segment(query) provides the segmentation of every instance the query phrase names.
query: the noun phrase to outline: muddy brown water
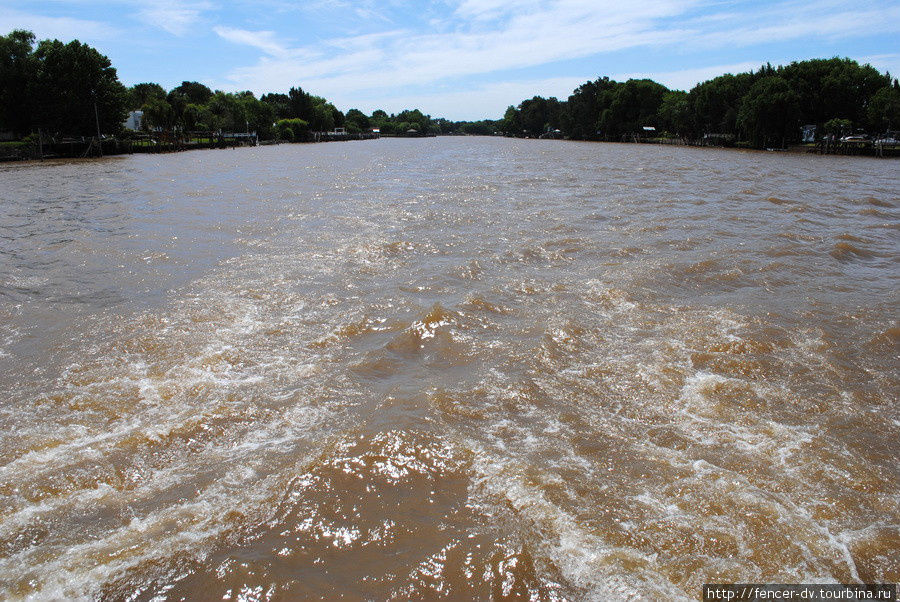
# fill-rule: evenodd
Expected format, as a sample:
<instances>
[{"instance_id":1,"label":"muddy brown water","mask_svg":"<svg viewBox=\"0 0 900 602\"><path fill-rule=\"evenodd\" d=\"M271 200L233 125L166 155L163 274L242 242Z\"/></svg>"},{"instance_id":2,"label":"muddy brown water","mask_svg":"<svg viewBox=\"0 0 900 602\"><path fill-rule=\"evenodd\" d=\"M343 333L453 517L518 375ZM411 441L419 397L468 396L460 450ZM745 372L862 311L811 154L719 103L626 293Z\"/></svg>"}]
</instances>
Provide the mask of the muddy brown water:
<instances>
[{"instance_id":1,"label":"muddy brown water","mask_svg":"<svg viewBox=\"0 0 900 602\"><path fill-rule=\"evenodd\" d=\"M696 599L703 582L900 582L900 446L898 285L900 281L900 171L895 161L474 137L285 146L118 158L95 162L0 166L0 596L10 599L463 599L620 600Z\"/></svg>"}]
</instances>

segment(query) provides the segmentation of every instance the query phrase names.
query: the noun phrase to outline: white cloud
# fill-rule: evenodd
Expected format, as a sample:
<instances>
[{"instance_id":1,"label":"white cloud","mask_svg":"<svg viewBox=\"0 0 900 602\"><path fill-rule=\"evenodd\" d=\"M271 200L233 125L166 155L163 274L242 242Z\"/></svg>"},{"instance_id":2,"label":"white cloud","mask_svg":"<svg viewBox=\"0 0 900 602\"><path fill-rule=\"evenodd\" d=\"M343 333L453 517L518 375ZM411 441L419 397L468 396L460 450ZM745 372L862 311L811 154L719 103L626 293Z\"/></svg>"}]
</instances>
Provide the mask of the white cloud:
<instances>
[{"instance_id":1,"label":"white cloud","mask_svg":"<svg viewBox=\"0 0 900 602\"><path fill-rule=\"evenodd\" d=\"M397 30L374 35L328 40L315 46L295 49L277 56L269 49L256 65L234 69L227 78L237 86L257 90L287 88L301 79L322 92L351 88L360 90L408 85L427 85L443 79L528 67L628 48L674 42L684 34L680 31L654 28L657 20L679 13L693 4L696 0L649 0L624 8L611 1L561 0L537 10L516 12L494 27L464 26L445 33L419 33ZM230 36L233 41L262 47L258 38ZM478 18L495 13L500 3L493 2ZM474 10L463 4L458 14L468 15Z\"/></svg>"},{"instance_id":2,"label":"white cloud","mask_svg":"<svg viewBox=\"0 0 900 602\"><path fill-rule=\"evenodd\" d=\"M515 13L529 12L533 11L539 7L539 0L462 0L456 10L456 15L464 19L489 20L506 16Z\"/></svg>"},{"instance_id":3,"label":"white cloud","mask_svg":"<svg viewBox=\"0 0 900 602\"><path fill-rule=\"evenodd\" d=\"M851 36L869 36L900 31L900 5L870 0L861 0L848 7L846 2L838 0L804 1L788 2L762 10L755 7L750 10L716 14L702 20L714 25L714 29L708 31L696 42L710 46L720 46L727 45L744 46L801 39L831 40Z\"/></svg>"},{"instance_id":4,"label":"white cloud","mask_svg":"<svg viewBox=\"0 0 900 602\"><path fill-rule=\"evenodd\" d=\"M900 54L881 54L879 55L872 55L859 57L857 61L864 64L867 63L883 72L887 71L891 74L892 78L896 78L900 77Z\"/></svg>"},{"instance_id":5,"label":"white cloud","mask_svg":"<svg viewBox=\"0 0 900 602\"><path fill-rule=\"evenodd\" d=\"M181 0L150 0L142 3L137 16L145 22L177 36L184 36L196 25L200 22L203 11L211 9L212 5L205 1Z\"/></svg>"},{"instance_id":6,"label":"white cloud","mask_svg":"<svg viewBox=\"0 0 900 602\"><path fill-rule=\"evenodd\" d=\"M271 31L251 31L228 27L218 26L214 28L215 33L224 39L237 44L243 44L255 47L270 55L280 57L285 57L290 54L289 49L284 45L277 41L275 33Z\"/></svg>"},{"instance_id":7,"label":"white cloud","mask_svg":"<svg viewBox=\"0 0 900 602\"><path fill-rule=\"evenodd\" d=\"M232 42L253 46L265 53L256 64L234 68L215 85L224 89L251 89L258 93L299 85L337 101L367 98L386 103L401 98L396 91L403 90L406 105L428 100L424 108L437 114L439 106L448 106L447 115L459 115L458 104L441 101L449 95L429 91L442 84L490 74L507 77L513 71L544 66L546 71L553 63L603 55L634 48L670 48L680 53L707 53L716 48L754 47L815 36L818 40L864 35L874 32L900 32L900 7L872 0L857 0L852 11L842 0L795 0L768 5L746 2L722 2L712 14L708 0L645 0L623 4L620 0L457 0L441 27L420 28L404 20L404 28L351 37L333 38L291 48L270 32L218 27L217 34ZM619 77L651 77L672 88L688 89L698 82L720 74L758 68L762 62L743 62L664 72L633 73ZM478 87L474 93L451 93L448 97L475 107L473 99L493 95L487 105L503 108L541 90L512 94L517 84L498 84ZM345 0L310 0L322 8L350 8ZM599 74L599 70L572 79L576 85ZM370 0L353 5L368 10L374 6ZM496 114L486 106L478 112L483 116ZM565 98L572 90L554 92Z\"/></svg>"},{"instance_id":8,"label":"white cloud","mask_svg":"<svg viewBox=\"0 0 900 602\"><path fill-rule=\"evenodd\" d=\"M54 38L66 41L74 38L84 41L106 40L114 37L119 33L115 28L104 22L65 17L52 17L28 13L9 8L5 8L0 14L0 35L4 35L15 29L24 29L32 31L38 39Z\"/></svg>"}]
</instances>

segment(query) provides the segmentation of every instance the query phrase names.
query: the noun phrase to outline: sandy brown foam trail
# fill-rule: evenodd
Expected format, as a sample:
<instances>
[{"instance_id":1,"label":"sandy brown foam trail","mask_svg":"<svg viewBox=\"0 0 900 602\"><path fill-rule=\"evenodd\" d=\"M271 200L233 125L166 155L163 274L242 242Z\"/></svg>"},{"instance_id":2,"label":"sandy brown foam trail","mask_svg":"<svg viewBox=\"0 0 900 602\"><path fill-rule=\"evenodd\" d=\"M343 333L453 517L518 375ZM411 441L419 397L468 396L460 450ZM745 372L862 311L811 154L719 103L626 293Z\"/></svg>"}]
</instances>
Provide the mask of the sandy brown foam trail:
<instances>
[{"instance_id":1,"label":"sandy brown foam trail","mask_svg":"<svg viewBox=\"0 0 900 602\"><path fill-rule=\"evenodd\" d=\"M0 384L7 393L0 414L0 593L10 599L315 599L694 599L704 582L898 581L900 536L898 372L898 220L895 179L879 163L847 158L812 164L807 158L630 146L488 139L439 139L270 148L133 158L76 171L67 166L15 171L12 190L27 191L38 178L56 211L36 214L36 198L2 197L0 223L27 223L0 246L15 264L0 266Z\"/></svg>"}]
</instances>

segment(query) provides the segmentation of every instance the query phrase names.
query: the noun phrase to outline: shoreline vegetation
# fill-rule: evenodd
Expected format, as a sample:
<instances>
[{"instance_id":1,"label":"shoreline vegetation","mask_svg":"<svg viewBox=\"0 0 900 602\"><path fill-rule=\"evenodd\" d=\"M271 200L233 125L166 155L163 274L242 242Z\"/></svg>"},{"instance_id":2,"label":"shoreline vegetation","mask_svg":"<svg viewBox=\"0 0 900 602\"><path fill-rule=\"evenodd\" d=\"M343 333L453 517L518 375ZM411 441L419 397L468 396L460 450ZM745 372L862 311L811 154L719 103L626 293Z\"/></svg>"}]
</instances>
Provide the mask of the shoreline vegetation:
<instances>
[{"instance_id":1,"label":"shoreline vegetation","mask_svg":"<svg viewBox=\"0 0 900 602\"><path fill-rule=\"evenodd\" d=\"M385 136L492 135L513 137L707 146L900 157L900 81L848 58L813 59L776 67L766 64L756 71L717 76L687 91L671 90L649 78L619 82L603 77L582 84L565 100L536 96L508 109L500 120L454 121L430 116L415 108L391 115L380 109L368 115L355 108L344 113L332 103L297 86L284 93L266 93L257 98L251 91L228 93L189 80L168 91L154 82L124 87L109 59L93 48L78 41L36 40L33 32L18 29L0 38L0 161L231 147L264 144L370 139Z\"/></svg>"}]
</instances>

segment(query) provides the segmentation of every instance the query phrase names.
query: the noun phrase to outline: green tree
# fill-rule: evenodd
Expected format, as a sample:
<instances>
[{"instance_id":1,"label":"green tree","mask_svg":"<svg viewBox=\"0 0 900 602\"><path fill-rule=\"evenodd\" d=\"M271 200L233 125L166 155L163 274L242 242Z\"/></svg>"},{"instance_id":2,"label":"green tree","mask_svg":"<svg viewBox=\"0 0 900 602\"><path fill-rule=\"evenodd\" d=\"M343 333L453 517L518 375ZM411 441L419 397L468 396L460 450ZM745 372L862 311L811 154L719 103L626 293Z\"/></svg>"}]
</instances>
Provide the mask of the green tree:
<instances>
[{"instance_id":1,"label":"green tree","mask_svg":"<svg viewBox=\"0 0 900 602\"><path fill-rule=\"evenodd\" d=\"M682 91L669 91L663 95L661 103L659 107L657 125L669 133L681 136L686 136L692 133L693 130L689 98L687 93Z\"/></svg>"},{"instance_id":2,"label":"green tree","mask_svg":"<svg viewBox=\"0 0 900 602\"><path fill-rule=\"evenodd\" d=\"M664 96L669 91L666 87L651 80L643 79L641 80L629 80L617 88L611 104L608 109L604 110L598 122L598 129L608 139L615 139L623 135L639 131L644 126L657 126L657 115Z\"/></svg>"},{"instance_id":3,"label":"green tree","mask_svg":"<svg viewBox=\"0 0 900 602\"><path fill-rule=\"evenodd\" d=\"M412 110L404 110L396 116L395 121L399 123L398 129L398 133L405 133L411 129L415 129L420 134L425 134L430 132L431 126L431 120L430 116L424 114L417 108Z\"/></svg>"},{"instance_id":4,"label":"green tree","mask_svg":"<svg viewBox=\"0 0 900 602\"><path fill-rule=\"evenodd\" d=\"M188 106L192 104L197 105L208 105L213 97L212 91L204 85L197 82L182 81L182 84L170 91L166 97L166 101L171 105L175 116L175 124L185 128L187 119L185 115Z\"/></svg>"},{"instance_id":5,"label":"green tree","mask_svg":"<svg viewBox=\"0 0 900 602\"><path fill-rule=\"evenodd\" d=\"M332 131L335 127L335 123L334 114L331 109L330 105L319 98L316 99L324 102L317 102L314 106L312 112L312 118L309 123L313 130L322 132L327 131Z\"/></svg>"},{"instance_id":6,"label":"green tree","mask_svg":"<svg viewBox=\"0 0 900 602\"><path fill-rule=\"evenodd\" d=\"M169 94L172 96L177 96L182 98L185 104L189 103L202 105L208 103L212 97L213 93L210 88L198 82L192 81L183 81L182 84L173 89Z\"/></svg>"},{"instance_id":7,"label":"green tree","mask_svg":"<svg viewBox=\"0 0 900 602\"><path fill-rule=\"evenodd\" d=\"M756 75L751 73L741 73L736 75L730 74L722 75L697 85L689 92L689 100L693 116L694 127L698 134L710 133L725 134L737 134L737 119L743 98L757 79Z\"/></svg>"},{"instance_id":8,"label":"green tree","mask_svg":"<svg viewBox=\"0 0 900 602\"><path fill-rule=\"evenodd\" d=\"M16 30L5 36L0 36L0 130L7 129L11 130L15 136L20 137L27 135L32 126L34 98L34 82L38 65L33 54L35 36L31 31Z\"/></svg>"},{"instance_id":9,"label":"green tree","mask_svg":"<svg viewBox=\"0 0 900 602\"><path fill-rule=\"evenodd\" d=\"M388 134L392 133L390 118L386 112L380 109L373 111L369 121L371 127L380 130L382 134Z\"/></svg>"},{"instance_id":10,"label":"green tree","mask_svg":"<svg viewBox=\"0 0 900 602\"><path fill-rule=\"evenodd\" d=\"M345 117L344 113L335 107L332 103L327 103L332 113L332 116L336 127L344 127L345 123Z\"/></svg>"},{"instance_id":11,"label":"green tree","mask_svg":"<svg viewBox=\"0 0 900 602\"><path fill-rule=\"evenodd\" d=\"M549 130L558 129L560 125L561 105L559 101L553 97L546 99L538 95L530 99L523 101L518 108L521 129L528 135L537 137Z\"/></svg>"},{"instance_id":12,"label":"green tree","mask_svg":"<svg viewBox=\"0 0 900 602\"><path fill-rule=\"evenodd\" d=\"M587 82L578 87L568 99L561 118L562 131L568 136L574 139L596 139L598 122L603 111L609 108L615 96L616 89L622 85L606 77Z\"/></svg>"},{"instance_id":13,"label":"green tree","mask_svg":"<svg viewBox=\"0 0 900 602\"><path fill-rule=\"evenodd\" d=\"M140 83L128 88L127 105L128 110L138 110L152 99L165 99L167 95L165 90L159 84L153 83Z\"/></svg>"},{"instance_id":14,"label":"green tree","mask_svg":"<svg viewBox=\"0 0 900 602\"><path fill-rule=\"evenodd\" d=\"M839 137L849 133L852 131L852 122L848 119L835 118L826 122L823 128L825 133Z\"/></svg>"},{"instance_id":15,"label":"green tree","mask_svg":"<svg viewBox=\"0 0 900 602\"><path fill-rule=\"evenodd\" d=\"M36 122L48 131L63 135L89 135L96 132L95 113L99 118L100 131L108 134L120 131L127 112L127 91L119 81L109 59L93 48L75 40L66 44L58 40L45 40L40 42L35 52L38 65L35 87L38 110Z\"/></svg>"},{"instance_id":16,"label":"green tree","mask_svg":"<svg viewBox=\"0 0 900 602\"><path fill-rule=\"evenodd\" d=\"M187 131L209 131L217 129L217 123L213 115L205 105L190 103L184 107L181 118L183 127Z\"/></svg>"},{"instance_id":17,"label":"green tree","mask_svg":"<svg viewBox=\"0 0 900 602\"><path fill-rule=\"evenodd\" d=\"M483 121L469 122L464 122L459 125L459 130L468 135L479 135L483 136L492 135L496 129L495 122L490 120L481 120Z\"/></svg>"},{"instance_id":18,"label":"green tree","mask_svg":"<svg viewBox=\"0 0 900 602\"><path fill-rule=\"evenodd\" d=\"M274 135L273 126L275 119L275 110L273 106L260 100L256 99L252 92L247 91L238 95L239 102L243 105L243 113L249 130L255 131L260 139L269 139Z\"/></svg>"},{"instance_id":19,"label":"green tree","mask_svg":"<svg viewBox=\"0 0 900 602\"><path fill-rule=\"evenodd\" d=\"M760 148L772 145L784 146L787 140L796 138L799 132L800 102L798 95L792 90L788 82L779 76L768 76L759 80L752 86L743 100L737 122L745 137L755 146Z\"/></svg>"},{"instance_id":20,"label":"green tree","mask_svg":"<svg viewBox=\"0 0 900 602\"><path fill-rule=\"evenodd\" d=\"M358 109L351 109L346 113L345 120L345 126L350 133L358 133L370 130L370 121L368 117Z\"/></svg>"},{"instance_id":21,"label":"green tree","mask_svg":"<svg viewBox=\"0 0 900 602\"><path fill-rule=\"evenodd\" d=\"M260 101L267 104L273 108L276 119L283 119L291 117L291 108L290 99L287 94L279 93L269 93L261 96Z\"/></svg>"},{"instance_id":22,"label":"green tree","mask_svg":"<svg viewBox=\"0 0 900 602\"><path fill-rule=\"evenodd\" d=\"M227 93L220 91L216 91L210 99L207 105L208 110L213 115L217 128L227 132L244 132L248 127L248 117L245 104L238 95Z\"/></svg>"},{"instance_id":23,"label":"green tree","mask_svg":"<svg viewBox=\"0 0 900 602\"><path fill-rule=\"evenodd\" d=\"M797 94L802 122L822 125L825 121L838 116L852 120L856 126L861 126L866 119L866 109L869 98L881 88L890 84L890 78L868 65L860 66L857 62L847 58L834 58L830 59L818 59L796 62L779 69L779 75L787 81L793 91Z\"/></svg>"},{"instance_id":24,"label":"green tree","mask_svg":"<svg viewBox=\"0 0 900 602\"><path fill-rule=\"evenodd\" d=\"M283 119L276 122L275 127L276 137L281 140L294 141L303 141L308 139L310 130L308 122L295 118L290 119Z\"/></svg>"},{"instance_id":25,"label":"green tree","mask_svg":"<svg viewBox=\"0 0 900 602\"><path fill-rule=\"evenodd\" d=\"M143 121L146 126L152 129L156 129L166 131L172 130L176 124L177 116L171 104L163 98L153 97L148 100L141 108L143 115Z\"/></svg>"},{"instance_id":26,"label":"green tree","mask_svg":"<svg viewBox=\"0 0 900 602\"><path fill-rule=\"evenodd\" d=\"M872 130L879 133L900 128L900 88L895 81L895 85L882 87L869 99L867 110L868 121Z\"/></svg>"},{"instance_id":27,"label":"green tree","mask_svg":"<svg viewBox=\"0 0 900 602\"><path fill-rule=\"evenodd\" d=\"M504 116L500 123L500 129L502 133L507 136L520 136L522 133L522 128L520 115L518 110L513 106L509 106L505 112Z\"/></svg>"},{"instance_id":28,"label":"green tree","mask_svg":"<svg viewBox=\"0 0 900 602\"><path fill-rule=\"evenodd\" d=\"M303 119L311 123L314 116L313 113L315 104L311 95L305 92L299 87L293 87L289 90L288 99L289 113L290 117Z\"/></svg>"}]
</instances>

